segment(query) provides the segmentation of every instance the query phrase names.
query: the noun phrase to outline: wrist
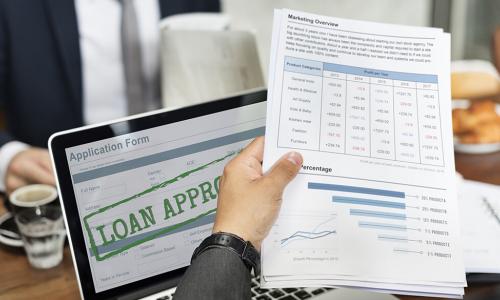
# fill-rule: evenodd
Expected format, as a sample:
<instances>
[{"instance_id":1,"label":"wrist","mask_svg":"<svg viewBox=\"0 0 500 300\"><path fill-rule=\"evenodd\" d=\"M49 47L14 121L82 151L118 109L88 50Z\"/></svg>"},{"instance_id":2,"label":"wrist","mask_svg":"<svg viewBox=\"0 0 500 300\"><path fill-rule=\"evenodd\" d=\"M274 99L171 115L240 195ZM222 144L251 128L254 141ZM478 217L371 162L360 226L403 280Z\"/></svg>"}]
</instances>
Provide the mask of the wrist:
<instances>
[{"instance_id":1,"label":"wrist","mask_svg":"<svg viewBox=\"0 0 500 300\"><path fill-rule=\"evenodd\" d=\"M231 233L223 232L215 233L203 240L201 244L194 251L191 261L192 262L205 251L216 248L230 251L239 257L250 272L253 270L255 275L260 275L260 254L249 241L242 240L242 238Z\"/></svg>"},{"instance_id":2,"label":"wrist","mask_svg":"<svg viewBox=\"0 0 500 300\"><path fill-rule=\"evenodd\" d=\"M253 237L254 236L246 231L234 226L222 226L214 225L212 232L212 234L223 233L227 233L235 235L242 239L242 240L250 242L256 250L260 253L260 250L262 241L258 239Z\"/></svg>"}]
</instances>

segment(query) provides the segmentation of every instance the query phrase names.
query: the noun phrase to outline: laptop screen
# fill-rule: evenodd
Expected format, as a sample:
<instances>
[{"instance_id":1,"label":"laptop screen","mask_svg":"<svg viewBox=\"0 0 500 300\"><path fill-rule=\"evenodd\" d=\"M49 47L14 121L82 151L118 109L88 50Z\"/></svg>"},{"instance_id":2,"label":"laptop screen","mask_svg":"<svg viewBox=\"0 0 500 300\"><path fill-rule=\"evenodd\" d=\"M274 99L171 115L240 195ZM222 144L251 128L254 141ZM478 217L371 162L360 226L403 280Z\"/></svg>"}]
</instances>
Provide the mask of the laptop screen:
<instances>
[{"instance_id":1,"label":"laptop screen","mask_svg":"<svg viewBox=\"0 0 500 300\"><path fill-rule=\"evenodd\" d=\"M194 250L204 238L210 235L216 207L219 181L225 164L255 137L264 134L266 103L261 102L137 131L125 127L130 123L120 122L109 126L117 132L131 132L64 149L74 191L79 220L81 224L92 278L96 294L105 291L160 274L188 266Z\"/></svg>"}]
</instances>

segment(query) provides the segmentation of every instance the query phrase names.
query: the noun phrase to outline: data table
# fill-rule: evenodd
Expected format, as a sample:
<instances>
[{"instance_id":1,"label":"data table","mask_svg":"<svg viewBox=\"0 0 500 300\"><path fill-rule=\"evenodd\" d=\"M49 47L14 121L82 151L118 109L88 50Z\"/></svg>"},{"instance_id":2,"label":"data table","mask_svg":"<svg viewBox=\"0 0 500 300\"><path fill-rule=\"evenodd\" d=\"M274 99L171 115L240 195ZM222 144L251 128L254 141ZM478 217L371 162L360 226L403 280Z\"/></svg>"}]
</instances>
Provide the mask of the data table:
<instances>
[{"instance_id":1,"label":"data table","mask_svg":"<svg viewBox=\"0 0 500 300\"><path fill-rule=\"evenodd\" d=\"M356 67L297 58L285 56L279 123L278 147L292 148L344 154L438 166L444 166L441 124L439 106L438 77L434 75L397 72Z\"/></svg>"}]
</instances>

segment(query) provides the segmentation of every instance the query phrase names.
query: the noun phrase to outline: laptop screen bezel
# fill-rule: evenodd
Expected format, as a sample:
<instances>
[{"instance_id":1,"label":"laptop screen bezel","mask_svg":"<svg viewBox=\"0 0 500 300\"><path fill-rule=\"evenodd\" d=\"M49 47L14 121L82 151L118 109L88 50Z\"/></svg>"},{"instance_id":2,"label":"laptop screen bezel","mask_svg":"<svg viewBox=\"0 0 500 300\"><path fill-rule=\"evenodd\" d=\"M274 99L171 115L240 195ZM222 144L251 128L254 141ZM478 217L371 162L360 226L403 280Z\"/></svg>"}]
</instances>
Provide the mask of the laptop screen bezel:
<instances>
[{"instance_id":1,"label":"laptop screen bezel","mask_svg":"<svg viewBox=\"0 0 500 300\"><path fill-rule=\"evenodd\" d=\"M266 101L267 93L264 89L240 95L169 111L161 111L150 115L134 117L94 127L88 127L54 134L49 141L49 145L58 182L61 205L65 213L68 235L74 258L74 266L77 272L81 294L86 299L113 299L127 297L127 295L134 294L135 298L144 296L176 286L187 267L177 269L97 293L93 281L81 223L67 159L65 149L76 146L118 136L199 117Z\"/></svg>"}]
</instances>

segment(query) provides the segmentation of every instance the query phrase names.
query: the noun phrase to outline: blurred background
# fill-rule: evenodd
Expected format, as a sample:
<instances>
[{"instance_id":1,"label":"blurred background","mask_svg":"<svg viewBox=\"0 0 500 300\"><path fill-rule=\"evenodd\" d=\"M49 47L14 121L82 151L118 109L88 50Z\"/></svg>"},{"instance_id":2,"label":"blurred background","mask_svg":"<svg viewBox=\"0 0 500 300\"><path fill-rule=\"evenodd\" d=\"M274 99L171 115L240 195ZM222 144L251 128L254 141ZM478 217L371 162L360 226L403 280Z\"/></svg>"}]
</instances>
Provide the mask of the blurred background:
<instances>
[{"instance_id":1,"label":"blurred background","mask_svg":"<svg viewBox=\"0 0 500 300\"><path fill-rule=\"evenodd\" d=\"M232 28L249 30L255 33L264 73L267 77L267 67L271 37L273 9L283 7L343 18L350 18L369 21L420 26L439 27L452 34L452 59L456 60L469 59L479 59L490 60L492 56L492 36L497 26L500 26L500 2L495 0L421 0L417 1L405 0L312 0L305 1L297 0L277 0L273 1L261 0L246 1L242 0L222 0L223 11L229 15Z\"/></svg>"},{"instance_id":2,"label":"blurred background","mask_svg":"<svg viewBox=\"0 0 500 300\"><path fill-rule=\"evenodd\" d=\"M421 0L417 1L405 0L312 0L305 1L299 0L255 0L251 1L239 0L220 0L222 13L226 15L231 30L242 30L250 32L255 36L259 59L264 79L267 82L273 13L273 8L288 8L343 18L349 18L361 20L418 26L438 27L452 34L451 56L453 60L473 60L477 59L489 61L496 66L493 38L495 31L500 24L498 17L500 13L500 2L493 0ZM0 127L5 121L0 117Z\"/></svg>"},{"instance_id":3,"label":"blurred background","mask_svg":"<svg viewBox=\"0 0 500 300\"><path fill-rule=\"evenodd\" d=\"M451 34L452 82L452 98L462 100L455 103L454 108L465 109L470 106L469 100L484 100L499 101L500 88L498 72L500 65L500 29L500 22L498 18L500 14L500 1L492 0L342 0L270 0L220 0L221 14L210 14L220 16L206 19L195 16L184 18L180 15L169 16L163 20L162 32L161 69L162 74L161 93L163 107L181 106L216 98L244 90L259 87L265 87L267 82L273 15L274 8L286 8L343 18L416 26L438 27ZM182 35L175 38L173 30L207 30L225 31L222 36L194 35L190 40ZM5 107L5 100L0 99L0 128L12 127L12 122L8 123ZM496 134L486 140L498 144L494 147L490 147L489 152L500 149L500 121L495 121ZM244 32L251 37L226 37L230 32ZM198 46L212 44L210 51ZM500 110L497 106L490 104L490 110ZM189 54L184 53L187 48L196 49ZM222 40L227 41L232 47L223 46ZM206 76L213 72L218 72L218 76ZM230 54L227 48L235 48ZM255 60L260 63L255 67ZM222 45L217 49L216 43ZM459 129L455 134L461 134ZM195 25L185 26L189 23ZM210 53L215 53L212 58Z\"/></svg>"}]
</instances>

